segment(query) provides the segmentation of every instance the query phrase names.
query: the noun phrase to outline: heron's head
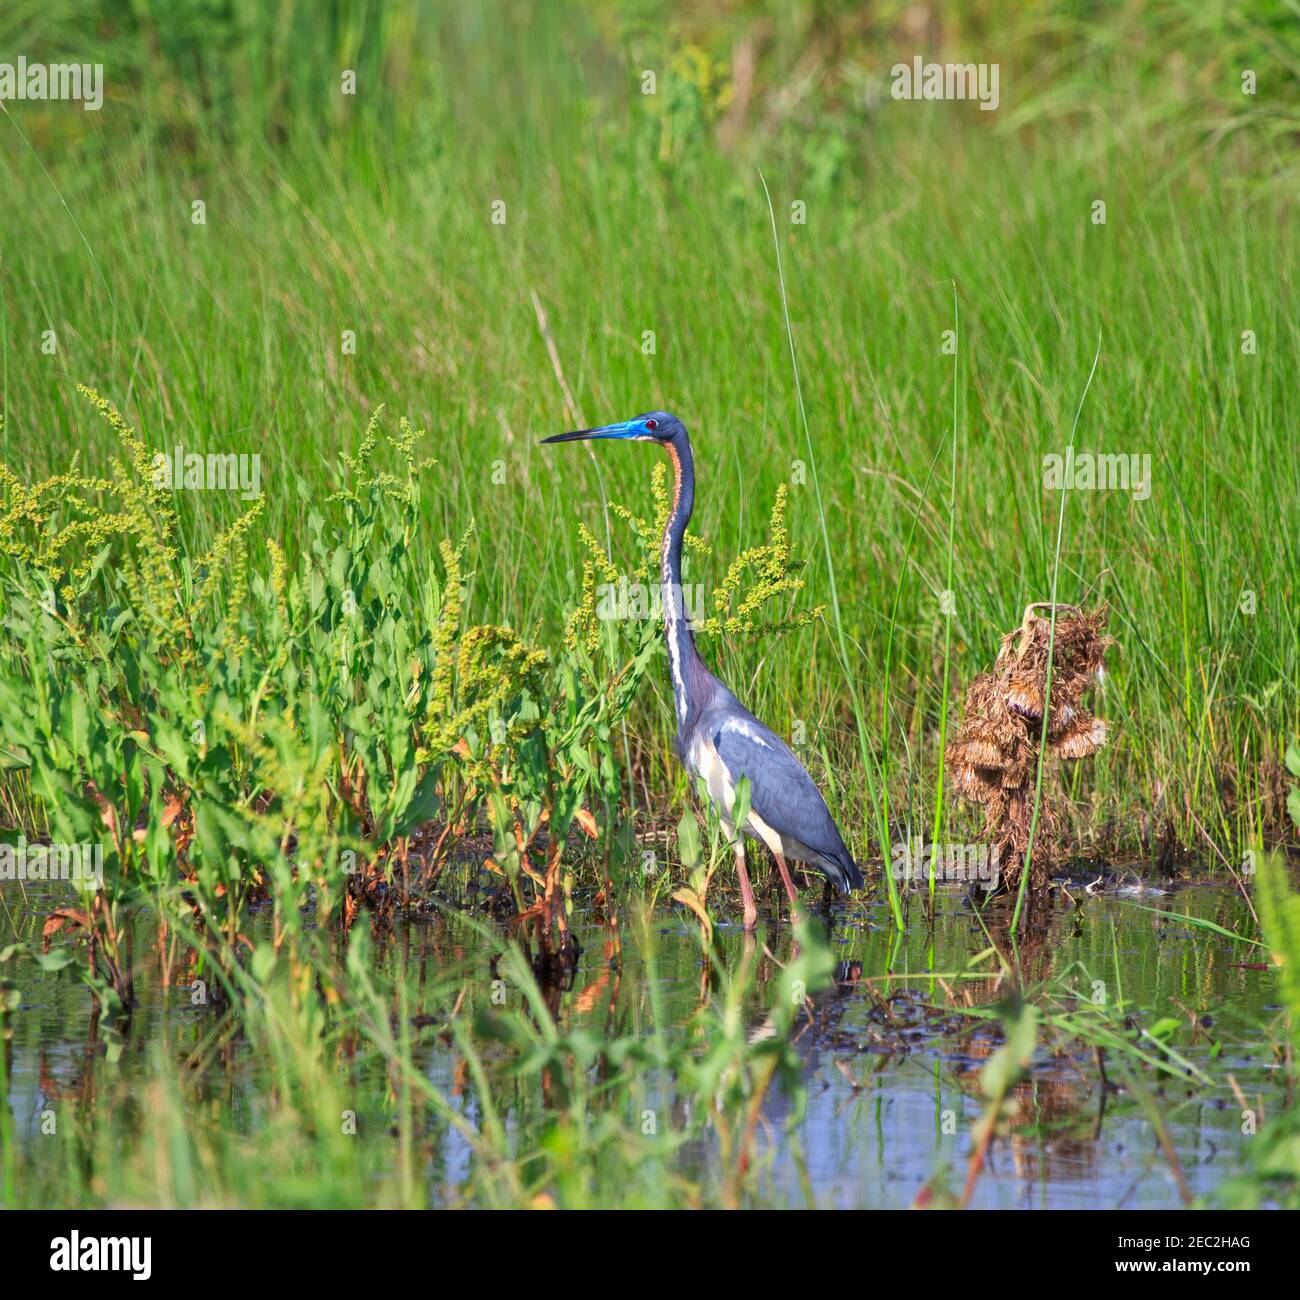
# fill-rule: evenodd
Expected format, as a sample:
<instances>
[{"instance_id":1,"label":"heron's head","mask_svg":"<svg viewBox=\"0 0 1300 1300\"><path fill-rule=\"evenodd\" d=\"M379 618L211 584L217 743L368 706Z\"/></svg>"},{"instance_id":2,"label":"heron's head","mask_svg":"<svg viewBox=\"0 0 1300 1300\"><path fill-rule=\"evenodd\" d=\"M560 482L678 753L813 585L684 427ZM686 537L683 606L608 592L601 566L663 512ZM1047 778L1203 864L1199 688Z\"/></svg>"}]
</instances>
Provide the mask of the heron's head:
<instances>
[{"instance_id":1,"label":"heron's head","mask_svg":"<svg viewBox=\"0 0 1300 1300\"><path fill-rule=\"evenodd\" d=\"M611 439L650 441L661 443L672 443L676 439L686 439L686 428L676 417L664 411L652 411L618 423L554 435L543 439L544 444L582 440Z\"/></svg>"}]
</instances>

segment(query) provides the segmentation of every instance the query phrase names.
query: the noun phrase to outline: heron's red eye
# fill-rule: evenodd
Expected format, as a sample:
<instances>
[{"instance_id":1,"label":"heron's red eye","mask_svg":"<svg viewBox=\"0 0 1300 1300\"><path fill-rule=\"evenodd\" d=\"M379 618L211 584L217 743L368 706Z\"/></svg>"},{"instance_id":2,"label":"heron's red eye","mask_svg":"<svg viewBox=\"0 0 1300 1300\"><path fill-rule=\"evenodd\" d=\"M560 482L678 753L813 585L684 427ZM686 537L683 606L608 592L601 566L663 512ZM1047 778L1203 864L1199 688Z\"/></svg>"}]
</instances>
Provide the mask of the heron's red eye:
<instances>
[{"instance_id":1,"label":"heron's red eye","mask_svg":"<svg viewBox=\"0 0 1300 1300\"><path fill-rule=\"evenodd\" d=\"M658 421L654 419L650 419L646 421L646 429L654 431L658 426Z\"/></svg>"}]
</instances>

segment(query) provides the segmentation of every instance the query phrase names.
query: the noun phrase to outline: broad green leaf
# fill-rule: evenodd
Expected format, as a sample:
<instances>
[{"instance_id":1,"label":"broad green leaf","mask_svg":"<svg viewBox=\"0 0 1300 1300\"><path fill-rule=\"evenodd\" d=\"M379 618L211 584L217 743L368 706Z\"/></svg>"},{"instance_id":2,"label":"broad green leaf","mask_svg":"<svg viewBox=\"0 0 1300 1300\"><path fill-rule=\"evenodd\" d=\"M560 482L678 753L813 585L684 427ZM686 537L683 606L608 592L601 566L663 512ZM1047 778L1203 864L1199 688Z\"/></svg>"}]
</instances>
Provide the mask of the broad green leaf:
<instances>
[{"instance_id":1,"label":"broad green leaf","mask_svg":"<svg viewBox=\"0 0 1300 1300\"><path fill-rule=\"evenodd\" d=\"M438 794L438 769L430 768L414 787L404 811L400 813L393 831L394 836L405 836L437 817L442 804Z\"/></svg>"},{"instance_id":2,"label":"broad green leaf","mask_svg":"<svg viewBox=\"0 0 1300 1300\"><path fill-rule=\"evenodd\" d=\"M677 826L677 843L679 859L688 870L692 870L699 865L702 855L702 843L699 825L693 813L687 808Z\"/></svg>"},{"instance_id":3,"label":"broad green leaf","mask_svg":"<svg viewBox=\"0 0 1300 1300\"><path fill-rule=\"evenodd\" d=\"M1182 1022L1176 1018L1166 1017L1159 1020L1148 1029L1148 1033L1153 1037L1162 1041L1166 1040L1177 1030L1181 1027Z\"/></svg>"},{"instance_id":4,"label":"broad green leaf","mask_svg":"<svg viewBox=\"0 0 1300 1300\"><path fill-rule=\"evenodd\" d=\"M37 964L44 970L48 972L56 972L63 969L72 964L75 958L71 949L67 947L58 947L46 953L34 953L33 957Z\"/></svg>"}]
</instances>

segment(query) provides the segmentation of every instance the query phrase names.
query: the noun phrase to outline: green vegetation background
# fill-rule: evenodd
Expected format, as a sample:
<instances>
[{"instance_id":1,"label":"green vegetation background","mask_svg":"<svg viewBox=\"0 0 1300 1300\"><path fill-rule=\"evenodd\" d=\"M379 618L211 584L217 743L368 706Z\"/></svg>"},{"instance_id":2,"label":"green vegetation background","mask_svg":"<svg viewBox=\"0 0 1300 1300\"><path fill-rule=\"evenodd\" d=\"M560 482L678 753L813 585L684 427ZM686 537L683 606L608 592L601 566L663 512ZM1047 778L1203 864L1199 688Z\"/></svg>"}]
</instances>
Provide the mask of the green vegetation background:
<instances>
[{"instance_id":1,"label":"green vegetation background","mask_svg":"<svg viewBox=\"0 0 1300 1300\"><path fill-rule=\"evenodd\" d=\"M735 555L765 539L780 484L804 587L786 592L793 631L779 638L722 632L706 651L761 717L803 741L857 852L869 853L885 808L870 785L887 749L890 816L929 829L945 718L1027 604L1051 590L1060 499L1042 486L1042 456L1063 450L1100 340L1100 363L1078 426L1080 449L1151 455L1151 497L1075 492L1065 501L1059 596L1108 604L1119 645L1100 712L1118 724L1110 747L1070 777L1079 842L1145 852L1166 822L1204 860L1289 835L1282 753L1298 722L1296 359L1297 10L1289 0L1122 3L575 5L11 0L0 15L0 58L104 63L106 107L11 103L0 117L0 456L25 481L62 471L78 452L83 476L108 476L122 443L75 387L84 383L121 409L149 448L260 454L265 507L250 524L251 559L224 533L248 506L229 493L134 494L135 521L164 513L192 567L175 577L142 547L143 581L221 587L183 631L68 642L110 623L128 570L98 570L100 619L73 628L11 591L3 679L35 740L0 755L42 774L57 836L74 843L103 833L93 786L116 799L108 904L95 912L101 961L76 968L95 999L84 1063L44 1069L86 999L56 1001L49 1025L22 1004L33 984L0 980L0 1027L43 1072L16 1085L60 1115L59 1142L42 1145L0 1108L4 1204L755 1204L754 1124L775 1081L800 1105L802 1060L787 1040L802 990L826 987L832 957L813 933L786 968L755 976L740 959L691 1012L663 1007L652 915L629 907L627 973L595 1025L618 956L606 951L577 1024L496 931L461 916L414 967L381 928L312 926L344 909L340 861L355 837L336 805L365 804L367 839L400 843L428 809L427 743L462 618L528 677L527 644L559 647L590 556L578 526L604 541L607 500L651 514L648 449L539 450L537 435L663 405L691 426L700 477L693 578L715 588ZM1093 1043L1181 1079L1184 1025L1048 986L1052 1017L1020 1016L984 1083L991 1117L1039 1042ZM599 735L601 817L614 787L676 821L684 782L671 758L671 705L654 671L611 761ZM999 63L1001 107L892 101L889 67L912 57ZM381 403L428 434L408 455L438 460L419 495L367 478L366 425ZM1232 1200L1295 1199L1295 1122L1287 1111ZM74 918L43 953L30 905L4 958L45 993L73 962ZM1295 968L1295 901L1262 859L1264 937ZM901 938L870 930L871 967L934 961L919 924ZM336 606L355 576L368 581L374 644L357 645ZM123 1030L115 957L139 951L141 1006ZM953 974L994 997L1003 979L990 946ZM252 861L267 866L272 904L245 945ZM537 760L555 813L576 819L579 786ZM656 1138L636 1118L663 1104L665 1079L684 1106ZM779 242L807 421L800 417L772 228ZM0 785L6 823L33 811L13 770ZM181 1026L174 1013L201 974L215 1002ZM1113 931L1086 930L1089 963L1121 962ZM201 744L176 723L207 692L211 727ZM499 1010L480 958L490 947L515 1001ZM466 719L450 707L433 760L441 763ZM638 543L615 517L616 560L635 568ZM749 1041L745 1017L761 996L772 1032ZM243 726L269 678L278 715ZM678 946L675 985L696 972ZM339 1129L359 1112L363 1145Z\"/></svg>"},{"instance_id":2,"label":"green vegetation background","mask_svg":"<svg viewBox=\"0 0 1300 1300\"><path fill-rule=\"evenodd\" d=\"M0 51L104 63L107 101L99 114L61 103L12 105L0 126L0 348L4 459L28 478L60 470L78 449L86 472L104 473L117 446L74 389L85 382L121 407L151 447L260 453L267 507L256 528L297 554L304 518L298 478L326 513L327 466L355 447L376 404L410 416L440 464L414 547L433 564L438 542L477 522L465 559L471 616L555 641L576 598L580 520L605 538L603 501L646 502L650 453L621 447L595 461L537 448L536 435L662 405L682 415L696 439L700 489L695 528L715 547L694 576L716 586L727 558L759 539L777 486L792 479L789 525L808 566L800 610L831 599L823 516L851 664L841 671L827 620L775 640L716 637L707 651L760 715L789 735L799 721L843 808L870 804L858 728L879 753L887 644L891 809L929 823L945 697L945 634L952 633L948 711L1028 602L1048 595L1059 497L1042 488L1042 456L1063 449L1099 337L1102 359L1079 426L1079 448L1151 454L1152 496L1074 492L1066 504L1060 598L1109 602L1119 649L1101 712L1118 723L1112 746L1074 780L1079 836L1142 852L1166 816L1200 852L1287 833L1280 753L1300 714L1296 590L1300 477L1289 385L1297 369L1295 226L1300 18L1284 0L1111 3L572 5L16 0L0 16ZM889 66L913 56L1000 64L1000 109L890 99ZM662 674L634 717L628 742L641 790L680 791ZM201 551L244 507L232 494L181 493L177 502L190 544ZM806 400L813 465L799 417L760 167L771 189ZM956 362L940 346L955 318L961 344ZM847 813L859 851L872 816Z\"/></svg>"}]
</instances>

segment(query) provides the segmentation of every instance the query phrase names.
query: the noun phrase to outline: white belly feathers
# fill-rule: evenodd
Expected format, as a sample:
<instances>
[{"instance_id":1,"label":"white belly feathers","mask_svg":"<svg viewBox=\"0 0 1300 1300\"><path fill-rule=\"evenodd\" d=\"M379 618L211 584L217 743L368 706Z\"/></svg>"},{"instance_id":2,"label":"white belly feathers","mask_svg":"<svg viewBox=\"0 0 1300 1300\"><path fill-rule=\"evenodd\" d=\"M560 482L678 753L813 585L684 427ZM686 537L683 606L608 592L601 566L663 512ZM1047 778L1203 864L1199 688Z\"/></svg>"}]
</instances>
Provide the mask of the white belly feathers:
<instances>
[{"instance_id":1,"label":"white belly feathers","mask_svg":"<svg viewBox=\"0 0 1300 1300\"><path fill-rule=\"evenodd\" d=\"M737 829L731 816L735 801L735 787L726 768L710 739L697 738L688 755L691 772L704 780L710 798L718 810L725 829L733 837ZM801 844L782 835L762 819L751 804L748 817L743 831L763 841L772 851L790 859L808 862L816 861L815 856Z\"/></svg>"}]
</instances>

